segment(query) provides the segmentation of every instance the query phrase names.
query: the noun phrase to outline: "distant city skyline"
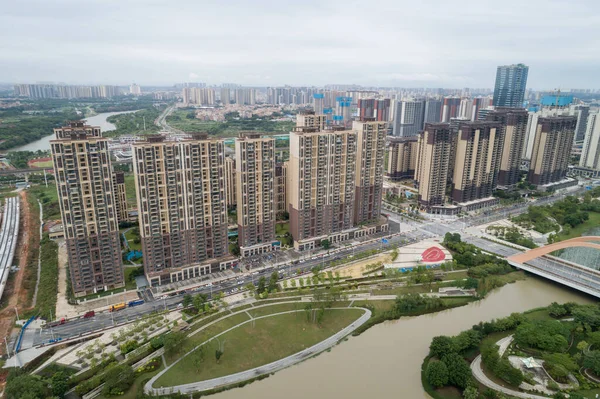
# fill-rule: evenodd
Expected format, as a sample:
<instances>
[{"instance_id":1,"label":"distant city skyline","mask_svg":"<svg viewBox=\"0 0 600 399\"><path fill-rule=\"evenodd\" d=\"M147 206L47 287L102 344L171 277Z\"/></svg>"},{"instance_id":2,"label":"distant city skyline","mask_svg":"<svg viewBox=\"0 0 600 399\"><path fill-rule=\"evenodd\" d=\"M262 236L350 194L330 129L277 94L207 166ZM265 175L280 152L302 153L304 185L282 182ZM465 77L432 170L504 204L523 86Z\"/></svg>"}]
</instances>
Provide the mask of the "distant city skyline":
<instances>
[{"instance_id":1,"label":"distant city skyline","mask_svg":"<svg viewBox=\"0 0 600 399\"><path fill-rule=\"evenodd\" d=\"M181 0L175 5L165 1L108 1L90 0L83 5L73 0L48 3L40 0L5 3L0 20L0 41L2 80L13 83L49 81L73 84L110 84L171 85L175 82L200 81L209 83L234 82L249 86L352 84L377 87L482 88L493 87L497 65L523 63L531 67L527 87L542 90L557 88L600 88L600 55L593 51L598 33L596 1L582 0L570 8L560 1L533 0L526 2L510 0L494 4L472 0L462 1L460 8L453 3L433 2L421 4L407 1L380 0L365 10L364 3L337 0L274 4L265 0L249 3L235 0L224 6L220 2Z\"/></svg>"}]
</instances>

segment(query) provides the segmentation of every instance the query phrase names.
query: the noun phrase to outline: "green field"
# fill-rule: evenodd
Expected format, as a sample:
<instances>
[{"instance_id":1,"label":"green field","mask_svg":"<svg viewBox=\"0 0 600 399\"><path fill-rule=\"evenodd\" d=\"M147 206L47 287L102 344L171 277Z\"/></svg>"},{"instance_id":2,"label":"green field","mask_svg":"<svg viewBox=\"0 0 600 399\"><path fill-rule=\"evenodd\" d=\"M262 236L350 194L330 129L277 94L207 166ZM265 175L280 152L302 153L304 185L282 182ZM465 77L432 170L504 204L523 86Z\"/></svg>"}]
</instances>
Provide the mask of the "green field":
<instances>
[{"instance_id":1,"label":"green field","mask_svg":"<svg viewBox=\"0 0 600 399\"><path fill-rule=\"evenodd\" d=\"M134 240L136 236L133 231L133 229L129 229L125 234L125 236L128 242L129 247L133 250L141 251L142 248L141 243L135 243Z\"/></svg>"},{"instance_id":2,"label":"green field","mask_svg":"<svg viewBox=\"0 0 600 399\"><path fill-rule=\"evenodd\" d=\"M198 349L184 358L155 382L154 387L172 386L210 379L231 374L263 365L291 355L318 343L349 325L362 314L362 310L354 309L346 310L326 310L321 327L314 323L309 323L304 311L260 319L252 323L247 323L223 335L219 339L224 345L223 355L217 364L215 353L218 343L214 340L205 345L203 360L195 361L198 357Z\"/></svg>"},{"instance_id":3,"label":"green field","mask_svg":"<svg viewBox=\"0 0 600 399\"><path fill-rule=\"evenodd\" d=\"M274 305L262 307L254 309L248 309L247 311L254 317L258 317L263 316L269 314L282 312L296 310L302 310L306 304L295 302L292 303L274 304Z\"/></svg>"},{"instance_id":4,"label":"green field","mask_svg":"<svg viewBox=\"0 0 600 399\"><path fill-rule=\"evenodd\" d=\"M289 223L277 223L276 226L276 235L279 236L283 236L287 233L289 233L289 227L290 229Z\"/></svg>"}]
</instances>

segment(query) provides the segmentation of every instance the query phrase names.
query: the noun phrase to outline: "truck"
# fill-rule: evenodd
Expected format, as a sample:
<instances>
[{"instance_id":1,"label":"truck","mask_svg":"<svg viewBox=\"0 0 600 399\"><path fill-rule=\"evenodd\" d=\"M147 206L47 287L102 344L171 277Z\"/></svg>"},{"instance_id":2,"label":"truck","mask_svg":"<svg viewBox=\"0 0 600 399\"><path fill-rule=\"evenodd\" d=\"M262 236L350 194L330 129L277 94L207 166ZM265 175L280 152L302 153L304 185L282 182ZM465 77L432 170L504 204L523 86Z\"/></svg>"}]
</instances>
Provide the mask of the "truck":
<instances>
[{"instance_id":1,"label":"truck","mask_svg":"<svg viewBox=\"0 0 600 399\"><path fill-rule=\"evenodd\" d=\"M115 305L110 306L109 311L112 312L118 311L123 309L126 308L127 305L124 303L120 303Z\"/></svg>"},{"instance_id":2,"label":"truck","mask_svg":"<svg viewBox=\"0 0 600 399\"><path fill-rule=\"evenodd\" d=\"M144 300L143 299L139 299L137 300L133 300L127 303L128 307L132 307L143 304L144 302Z\"/></svg>"},{"instance_id":3,"label":"truck","mask_svg":"<svg viewBox=\"0 0 600 399\"><path fill-rule=\"evenodd\" d=\"M95 311L93 310L86 312L83 316L84 319L94 317L95 315Z\"/></svg>"}]
</instances>

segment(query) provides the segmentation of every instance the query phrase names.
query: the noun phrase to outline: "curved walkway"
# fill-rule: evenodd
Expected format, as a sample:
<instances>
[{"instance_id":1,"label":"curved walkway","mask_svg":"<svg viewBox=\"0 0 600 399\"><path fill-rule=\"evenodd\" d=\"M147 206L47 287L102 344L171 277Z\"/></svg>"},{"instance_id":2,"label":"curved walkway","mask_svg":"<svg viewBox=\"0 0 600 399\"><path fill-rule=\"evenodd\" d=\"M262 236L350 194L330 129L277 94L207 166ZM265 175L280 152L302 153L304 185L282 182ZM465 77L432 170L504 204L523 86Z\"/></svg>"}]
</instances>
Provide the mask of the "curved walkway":
<instances>
[{"instance_id":1,"label":"curved walkway","mask_svg":"<svg viewBox=\"0 0 600 399\"><path fill-rule=\"evenodd\" d=\"M483 371L481 364L482 360L481 355L478 355L470 365L474 378L485 386L494 390L517 398L530 399L548 399L548 397L521 392L506 388L496 383L487 377ZM500 347L499 353L501 357L502 355L514 338L512 335L499 340L496 344Z\"/></svg>"},{"instance_id":2,"label":"curved walkway","mask_svg":"<svg viewBox=\"0 0 600 399\"><path fill-rule=\"evenodd\" d=\"M247 323L260 319L284 314L305 311L303 310L295 310L282 312L258 317L245 321L222 332L212 337L194 348L185 354L165 369L156 375L145 384L144 389L145 393L151 395L164 395L177 392L184 394L212 389L245 381L266 374L270 374L300 362L312 356L322 352L337 344L343 338L352 332L367 321L371 316L371 311L367 309L358 307L350 309L359 309L365 312L362 316L337 333L318 343L304 350L274 362L251 369L225 376L203 381L163 388L152 388L153 383L176 364L195 350L201 346L226 333ZM350 308L329 308L339 310L347 310Z\"/></svg>"}]
</instances>

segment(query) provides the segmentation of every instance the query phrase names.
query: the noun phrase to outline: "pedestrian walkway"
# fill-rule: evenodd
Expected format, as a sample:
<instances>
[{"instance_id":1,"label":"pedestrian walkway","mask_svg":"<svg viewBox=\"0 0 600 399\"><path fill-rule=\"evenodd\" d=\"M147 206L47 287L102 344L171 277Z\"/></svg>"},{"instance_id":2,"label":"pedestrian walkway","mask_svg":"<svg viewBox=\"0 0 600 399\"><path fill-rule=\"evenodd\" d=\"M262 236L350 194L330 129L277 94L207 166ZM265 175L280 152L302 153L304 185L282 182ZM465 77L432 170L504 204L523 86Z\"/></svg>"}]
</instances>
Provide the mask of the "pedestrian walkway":
<instances>
[{"instance_id":1,"label":"pedestrian walkway","mask_svg":"<svg viewBox=\"0 0 600 399\"><path fill-rule=\"evenodd\" d=\"M358 319L337 333L311 347L292 355L274 362L248 370L222 377L172 387L160 388L152 388L153 383L172 367L199 347L224 334L242 325L258 319L276 316L284 314L296 312L301 310L288 311L259 317L254 319L245 321L218 334L194 348L148 381L144 387L145 393L149 395L164 395L177 392L183 394L208 390L237 383L261 376L261 375L270 374L300 362L308 358L324 351L334 346L343 338L365 323L371 316L371 311L363 308L354 308L363 310L365 313ZM348 308L331 308L345 310Z\"/></svg>"}]
</instances>

